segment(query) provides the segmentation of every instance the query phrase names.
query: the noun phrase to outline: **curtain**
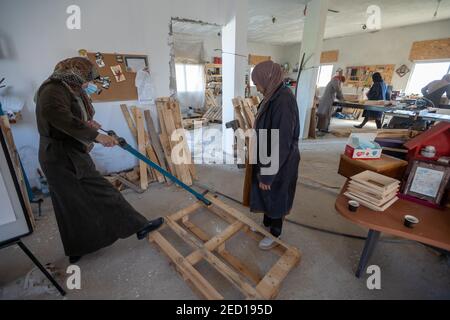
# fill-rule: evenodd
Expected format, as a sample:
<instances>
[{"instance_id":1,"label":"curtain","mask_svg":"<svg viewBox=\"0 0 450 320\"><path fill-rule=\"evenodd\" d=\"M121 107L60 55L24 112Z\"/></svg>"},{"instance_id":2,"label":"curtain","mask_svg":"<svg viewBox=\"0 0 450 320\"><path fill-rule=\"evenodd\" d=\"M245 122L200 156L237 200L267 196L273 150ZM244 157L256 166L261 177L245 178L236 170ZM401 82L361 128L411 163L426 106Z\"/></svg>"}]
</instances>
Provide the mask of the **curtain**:
<instances>
[{"instance_id":1,"label":"curtain","mask_svg":"<svg viewBox=\"0 0 450 320\"><path fill-rule=\"evenodd\" d=\"M203 41L198 39L194 39L184 35L174 35L174 49L177 89L178 98L182 112L186 113L190 107L196 109L203 109L205 98L205 86L204 63L206 60L206 55Z\"/></svg>"}]
</instances>

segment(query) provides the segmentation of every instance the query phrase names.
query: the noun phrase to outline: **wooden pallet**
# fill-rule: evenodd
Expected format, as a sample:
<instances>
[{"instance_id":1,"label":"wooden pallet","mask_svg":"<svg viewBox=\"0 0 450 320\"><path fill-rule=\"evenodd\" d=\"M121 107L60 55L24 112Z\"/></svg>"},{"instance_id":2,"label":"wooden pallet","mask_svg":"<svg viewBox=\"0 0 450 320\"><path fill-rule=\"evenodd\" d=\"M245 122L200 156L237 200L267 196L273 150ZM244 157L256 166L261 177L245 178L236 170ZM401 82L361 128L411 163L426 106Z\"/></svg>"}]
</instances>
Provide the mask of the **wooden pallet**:
<instances>
[{"instance_id":1,"label":"wooden pallet","mask_svg":"<svg viewBox=\"0 0 450 320\"><path fill-rule=\"evenodd\" d=\"M265 275L261 275L259 271L250 268L228 251L226 247L226 242L239 232L242 231L258 242L264 237L272 237L266 230L242 213L211 195L206 195L207 199L213 203L208 208L201 202L197 202L190 206L181 210L165 219L167 227L194 249L192 253L185 257L159 232L152 233L149 237L150 242L156 244L169 258L183 278L197 292L204 298L210 300L220 300L225 298L194 266L204 260L224 277L248 299L273 299L277 296L283 281L291 270L299 264L301 257L299 250L282 242L277 239L273 239L279 244L272 251L281 257ZM230 225L223 232L212 237L196 225L191 222L189 217L201 208L207 208L208 211L217 215ZM256 232L251 231L252 227Z\"/></svg>"}]
</instances>

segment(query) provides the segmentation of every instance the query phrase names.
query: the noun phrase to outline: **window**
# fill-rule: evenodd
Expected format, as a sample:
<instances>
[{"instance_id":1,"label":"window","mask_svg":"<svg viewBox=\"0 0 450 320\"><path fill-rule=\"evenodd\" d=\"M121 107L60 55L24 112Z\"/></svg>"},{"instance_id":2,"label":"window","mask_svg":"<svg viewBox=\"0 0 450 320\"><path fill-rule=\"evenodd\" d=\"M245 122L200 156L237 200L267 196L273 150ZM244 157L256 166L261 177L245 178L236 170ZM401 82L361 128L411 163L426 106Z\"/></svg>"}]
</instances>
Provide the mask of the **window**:
<instances>
[{"instance_id":1,"label":"window","mask_svg":"<svg viewBox=\"0 0 450 320\"><path fill-rule=\"evenodd\" d=\"M318 87L326 87L327 85L330 81L332 77L333 73L333 65L321 65L319 68L317 84Z\"/></svg>"},{"instance_id":2,"label":"window","mask_svg":"<svg viewBox=\"0 0 450 320\"><path fill-rule=\"evenodd\" d=\"M204 70L203 65L199 64L176 64L176 70L177 92L200 92L204 91Z\"/></svg>"},{"instance_id":3,"label":"window","mask_svg":"<svg viewBox=\"0 0 450 320\"><path fill-rule=\"evenodd\" d=\"M445 74L450 73L450 60L445 62L432 62L416 63L414 67L407 86L405 93L409 95L410 94L421 94L421 91L426 85L435 80L440 80Z\"/></svg>"}]
</instances>

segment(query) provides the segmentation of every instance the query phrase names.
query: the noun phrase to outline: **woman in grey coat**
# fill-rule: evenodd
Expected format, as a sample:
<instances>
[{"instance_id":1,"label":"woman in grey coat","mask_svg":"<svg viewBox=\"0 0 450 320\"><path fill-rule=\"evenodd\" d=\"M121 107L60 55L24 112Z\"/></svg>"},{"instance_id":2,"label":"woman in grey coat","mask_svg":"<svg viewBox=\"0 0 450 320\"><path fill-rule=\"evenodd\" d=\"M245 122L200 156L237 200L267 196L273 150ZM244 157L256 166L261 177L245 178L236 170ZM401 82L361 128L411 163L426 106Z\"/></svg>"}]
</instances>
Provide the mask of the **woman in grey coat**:
<instances>
[{"instance_id":1,"label":"woman in grey coat","mask_svg":"<svg viewBox=\"0 0 450 320\"><path fill-rule=\"evenodd\" d=\"M333 77L326 87L324 92L319 102L319 106L317 112L318 119L318 123L317 127L319 131L324 133L328 133L330 123L333 110L333 104L336 99L343 101L344 99L341 88L341 84L345 82L345 77L337 75L338 76Z\"/></svg>"}]
</instances>

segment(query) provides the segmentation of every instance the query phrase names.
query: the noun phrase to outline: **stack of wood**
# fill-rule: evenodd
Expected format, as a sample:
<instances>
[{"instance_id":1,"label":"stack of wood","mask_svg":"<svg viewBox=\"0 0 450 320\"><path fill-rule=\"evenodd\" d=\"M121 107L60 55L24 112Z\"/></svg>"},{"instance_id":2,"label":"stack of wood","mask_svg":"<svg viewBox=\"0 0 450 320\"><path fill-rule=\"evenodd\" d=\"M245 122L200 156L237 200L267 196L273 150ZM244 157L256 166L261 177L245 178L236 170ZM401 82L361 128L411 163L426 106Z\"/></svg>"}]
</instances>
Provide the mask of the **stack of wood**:
<instances>
[{"instance_id":1,"label":"stack of wood","mask_svg":"<svg viewBox=\"0 0 450 320\"><path fill-rule=\"evenodd\" d=\"M206 89L205 94L205 102L207 110L208 110L213 107L218 107L218 106L214 93L215 92L211 89Z\"/></svg>"},{"instance_id":2,"label":"stack of wood","mask_svg":"<svg viewBox=\"0 0 450 320\"><path fill-rule=\"evenodd\" d=\"M253 97L244 99L241 97L237 97L232 100L233 105L235 109L235 113L237 121L239 122L240 128L244 129L248 129L253 128L255 122L256 116L260 102L260 99L257 97Z\"/></svg>"},{"instance_id":3,"label":"stack of wood","mask_svg":"<svg viewBox=\"0 0 450 320\"><path fill-rule=\"evenodd\" d=\"M159 138L151 115L150 110L143 110L134 106L131 107L131 114L127 105L121 105L121 109L132 135L137 143L139 152L147 156L152 161L164 169L167 169L167 161L166 156L163 151L163 147ZM166 178L161 173L156 170L152 169L146 164L140 160L139 165L139 184L141 189L144 190L148 189L149 183L153 182L166 183ZM122 177L126 179L130 182L138 179L130 179L130 177Z\"/></svg>"},{"instance_id":4,"label":"stack of wood","mask_svg":"<svg viewBox=\"0 0 450 320\"><path fill-rule=\"evenodd\" d=\"M344 195L353 200L357 201L362 205L374 211L384 211L394 204L398 199L397 195L400 187L400 181L371 171L366 171L352 177L348 185L347 191Z\"/></svg>"},{"instance_id":5,"label":"stack of wood","mask_svg":"<svg viewBox=\"0 0 450 320\"><path fill-rule=\"evenodd\" d=\"M203 118L208 120L209 122L216 123L222 123L222 107L220 106L215 106L208 109L208 110L203 116Z\"/></svg>"},{"instance_id":6,"label":"stack of wood","mask_svg":"<svg viewBox=\"0 0 450 320\"><path fill-rule=\"evenodd\" d=\"M184 130L182 118L179 104L175 99L169 98L158 98L156 103L161 130L159 137L165 156L168 165L167 168L170 172L183 182L190 186L197 177L195 166L193 163L191 153L189 149L188 142L183 130Z\"/></svg>"},{"instance_id":7,"label":"stack of wood","mask_svg":"<svg viewBox=\"0 0 450 320\"><path fill-rule=\"evenodd\" d=\"M209 125L209 120L203 117L201 118L195 118L183 119L183 126L186 130L190 130L195 128L195 126L205 126Z\"/></svg>"}]
</instances>

